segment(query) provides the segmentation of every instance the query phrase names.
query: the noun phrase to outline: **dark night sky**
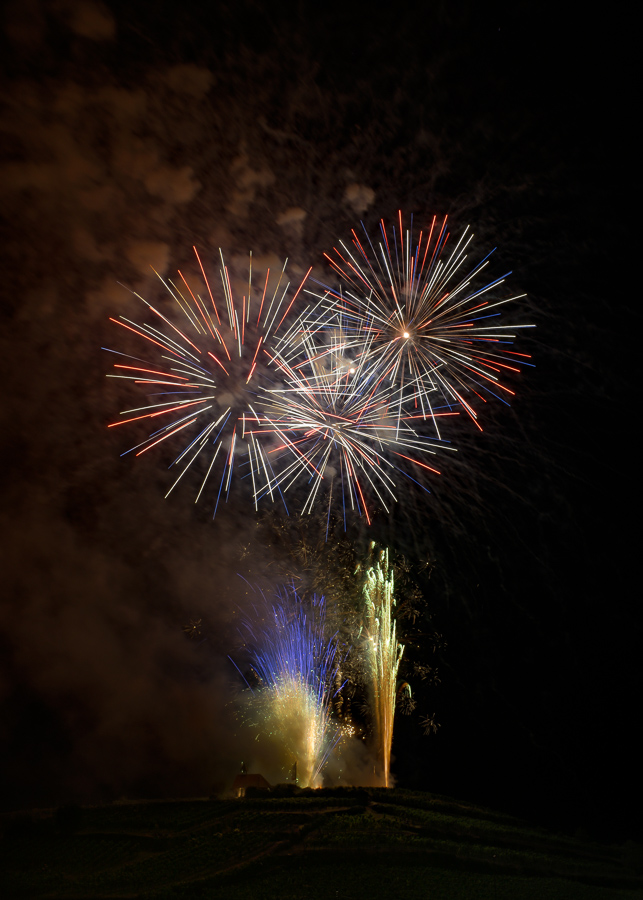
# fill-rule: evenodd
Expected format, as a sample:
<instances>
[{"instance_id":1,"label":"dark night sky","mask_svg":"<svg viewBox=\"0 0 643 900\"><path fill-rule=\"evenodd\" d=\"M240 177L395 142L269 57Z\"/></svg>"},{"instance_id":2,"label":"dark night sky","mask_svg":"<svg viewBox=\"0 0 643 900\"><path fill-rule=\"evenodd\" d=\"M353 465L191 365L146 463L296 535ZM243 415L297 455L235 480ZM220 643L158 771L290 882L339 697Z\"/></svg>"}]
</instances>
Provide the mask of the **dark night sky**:
<instances>
[{"instance_id":1,"label":"dark night sky","mask_svg":"<svg viewBox=\"0 0 643 900\"><path fill-rule=\"evenodd\" d=\"M480 250L498 246L499 262L529 299L512 317L539 327L521 342L538 366L522 376L513 408L489 409L484 435L462 431L460 455L426 501L414 495L393 520L400 550L435 564L427 595L447 644L440 687L423 701L443 724L437 736L425 739L412 718L401 723L394 747L398 783L461 796L552 821L633 835L640 767L635 722L640 704L640 623L634 538L639 506L634 494L629 337L634 334L634 308L619 271L632 266L623 198L628 189L626 91L619 48L627 23L547 17L540 4L411 3L383 10L351 4L118 2L17 0L5 6L2 145L3 279L2 529L4 598L0 610L1 793L9 807L128 796L201 794L230 780L241 752L227 713L226 620L238 592L235 553L255 531L253 514L233 505L213 522L184 496L162 501L166 473L157 459L121 460L122 442L104 427L120 406L99 347L116 344L107 316L138 312L119 280L149 297L156 291L148 264L169 273L186 264L191 245L274 261L289 255L293 272L323 272L323 254L362 218L370 227L402 210L424 220L436 212L473 227ZM180 631L190 616L211 622L211 638L196 650ZM393 523L381 520L374 533L390 536ZM254 546L258 569L266 553Z\"/></svg>"}]
</instances>

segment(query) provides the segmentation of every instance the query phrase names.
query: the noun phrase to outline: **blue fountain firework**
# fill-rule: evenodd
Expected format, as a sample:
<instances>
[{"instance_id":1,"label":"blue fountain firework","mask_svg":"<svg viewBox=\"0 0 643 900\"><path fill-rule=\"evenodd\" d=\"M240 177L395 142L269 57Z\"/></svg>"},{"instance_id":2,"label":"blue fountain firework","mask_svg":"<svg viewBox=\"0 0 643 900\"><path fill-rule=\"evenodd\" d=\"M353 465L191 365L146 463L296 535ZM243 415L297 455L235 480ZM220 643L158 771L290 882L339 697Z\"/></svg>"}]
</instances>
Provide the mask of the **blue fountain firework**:
<instances>
[{"instance_id":1,"label":"blue fountain firework","mask_svg":"<svg viewBox=\"0 0 643 900\"><path fill-rule=\"evenodd\" d=\"M245 613L239 630L252 667L258 679L257 686L250 689L260 711L264 727L279 740L297 763L301 783L315 787L321 784L323 768L341 736L341 726L332 719L332 700L341 688L341 666L346 656L340 653L336 632L332 634L327 627L325 598L314 594L309 598L301 597L292 584L278 587L272 597L267 598L261 589L251 587L258 598Z\"/></svg>"}]
</instances>

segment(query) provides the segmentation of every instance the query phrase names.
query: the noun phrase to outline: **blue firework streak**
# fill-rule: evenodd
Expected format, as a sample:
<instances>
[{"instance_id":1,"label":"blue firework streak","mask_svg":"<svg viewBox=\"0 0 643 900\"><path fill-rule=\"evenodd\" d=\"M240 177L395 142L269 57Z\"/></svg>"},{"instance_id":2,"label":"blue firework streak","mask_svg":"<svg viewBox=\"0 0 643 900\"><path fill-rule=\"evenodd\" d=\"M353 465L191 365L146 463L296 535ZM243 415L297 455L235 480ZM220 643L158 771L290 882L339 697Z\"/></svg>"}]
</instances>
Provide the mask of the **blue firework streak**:
<instances>
[{"instance_id":1,"label":"blue firework streak","mask_svg":"<svg viewBox=\"0 0 643 900\"><path fill-rule=\"evenodd\" d=\"M272 597L267 598L261 590L253 588L256 597L240 626L240 633L252 667L258 679L258 685L251 689L261 715L261 725L281 740L285 749L295 758L302 783L315 787L321 784L322 772L330 754L341 738L341 728L332 718L332 698L341 688L341 665L346 656L340 657L336 633L328 633L325 598L314 595L308 599L300 596L293 585L279 586Z\"/></svg>"}]
</instances>

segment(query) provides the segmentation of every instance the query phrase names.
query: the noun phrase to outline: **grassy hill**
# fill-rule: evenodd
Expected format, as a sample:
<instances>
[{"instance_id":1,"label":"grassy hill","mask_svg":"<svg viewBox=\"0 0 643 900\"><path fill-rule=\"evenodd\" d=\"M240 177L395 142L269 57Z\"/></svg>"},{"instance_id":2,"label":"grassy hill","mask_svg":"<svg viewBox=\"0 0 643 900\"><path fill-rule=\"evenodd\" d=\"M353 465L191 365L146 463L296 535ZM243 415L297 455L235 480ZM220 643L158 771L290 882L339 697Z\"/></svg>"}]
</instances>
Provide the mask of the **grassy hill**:
<instances>
[{"instance_id":1,"label":"grassy hill","mask_svg":"<svg viewBox=\"0 0 643 900\"><path fill-rule=\"evenodd\" d=\"M393 789L336 789L304 792L296 796L257 795L243 799L148 802L121 802L99 807L72 807L2 816L3 837L0 846L0 894L7 898L223 898L227 900L373 898L511 900L551 898L555 900L607 900L643 898L643 853L632 841L621 847L605 846L549 832L504 815L436 795Z\"/></svg>"}]
</instances>

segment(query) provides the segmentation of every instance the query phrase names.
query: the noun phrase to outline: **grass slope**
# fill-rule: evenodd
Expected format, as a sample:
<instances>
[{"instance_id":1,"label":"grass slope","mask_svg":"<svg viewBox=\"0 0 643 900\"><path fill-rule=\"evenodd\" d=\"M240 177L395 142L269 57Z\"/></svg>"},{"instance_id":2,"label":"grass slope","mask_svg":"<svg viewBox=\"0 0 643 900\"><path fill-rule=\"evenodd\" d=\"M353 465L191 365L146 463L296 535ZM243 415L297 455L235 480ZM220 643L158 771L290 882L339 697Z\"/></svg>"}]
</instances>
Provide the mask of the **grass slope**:
<instances>
[{"instance_id":1,"label":"grass slope","mask_svg":"<svg viewBox=\"0 0 643 900\"><path fill-rule=\"evenodd\" d=\"M631 843L622 848L595 844L548 832L503 815L435 795L392 789L339 789L308 792L293 797L257 796L240 800L208 800L126 803L4 816L0 855L0 892L6 898L199 898L308 900L362 897L443 900L460 897L495 900L542 900L609 900L643 898L640 849Z\"/></svg>"}]
</instances>

